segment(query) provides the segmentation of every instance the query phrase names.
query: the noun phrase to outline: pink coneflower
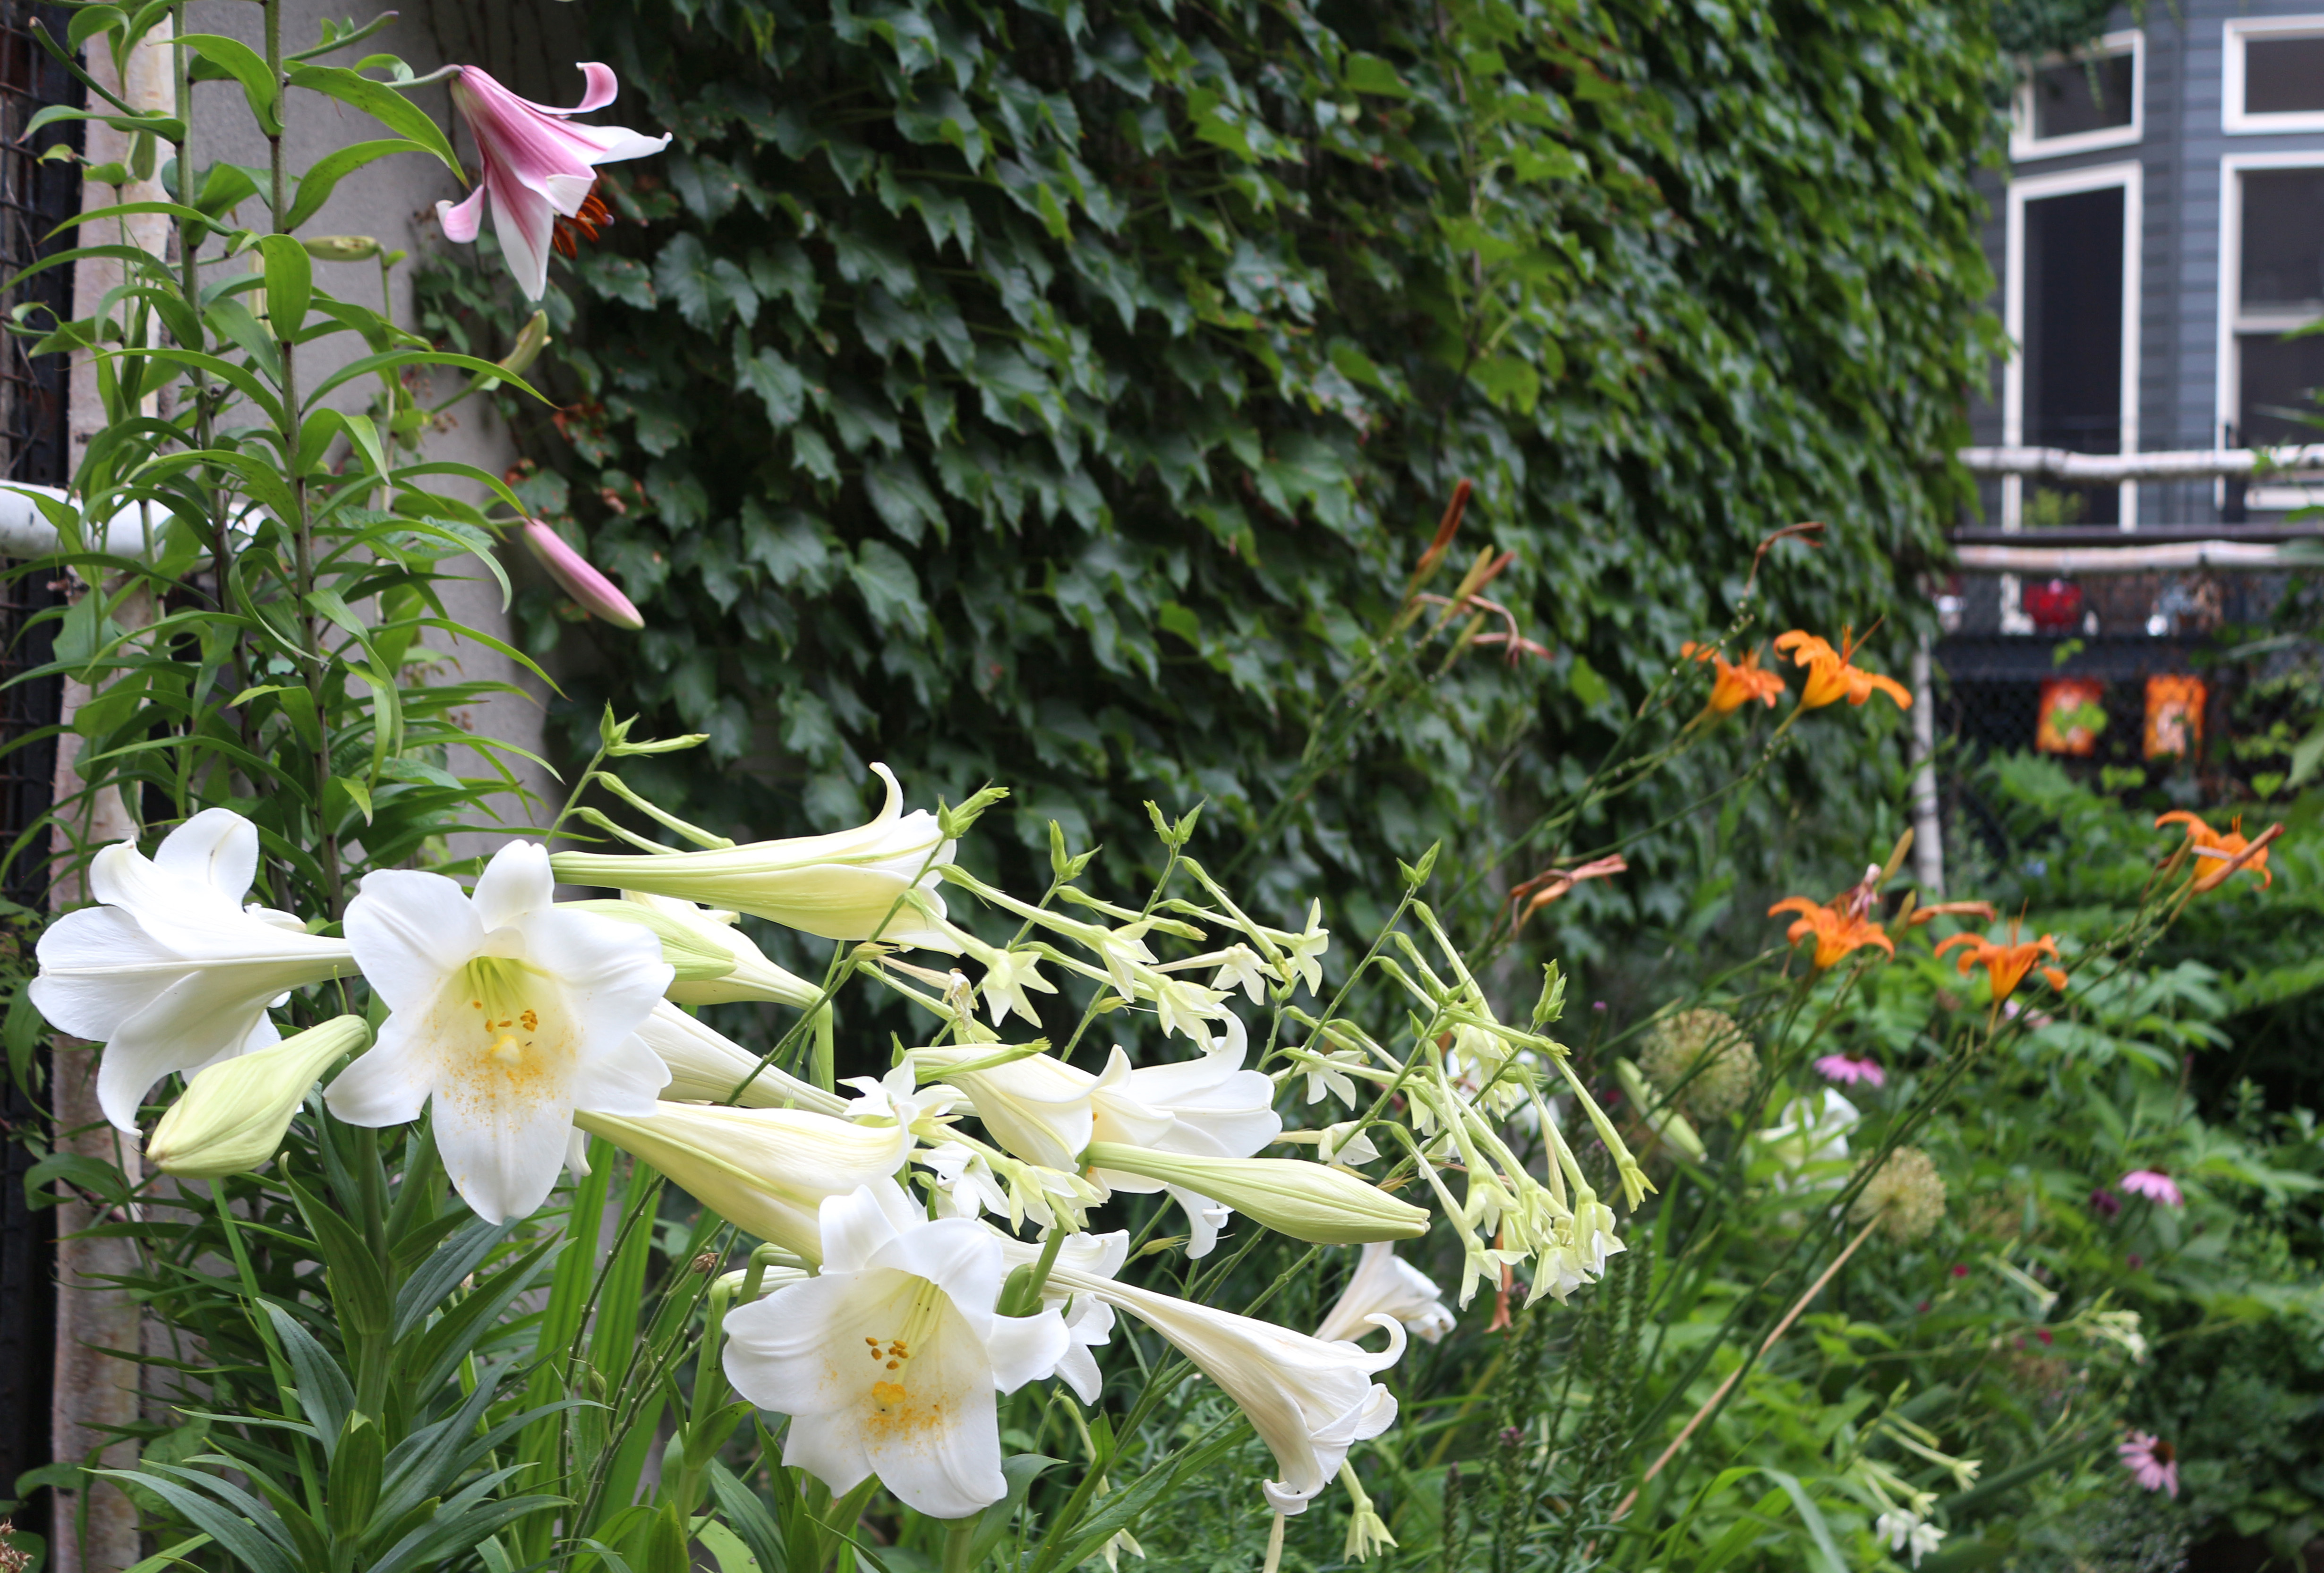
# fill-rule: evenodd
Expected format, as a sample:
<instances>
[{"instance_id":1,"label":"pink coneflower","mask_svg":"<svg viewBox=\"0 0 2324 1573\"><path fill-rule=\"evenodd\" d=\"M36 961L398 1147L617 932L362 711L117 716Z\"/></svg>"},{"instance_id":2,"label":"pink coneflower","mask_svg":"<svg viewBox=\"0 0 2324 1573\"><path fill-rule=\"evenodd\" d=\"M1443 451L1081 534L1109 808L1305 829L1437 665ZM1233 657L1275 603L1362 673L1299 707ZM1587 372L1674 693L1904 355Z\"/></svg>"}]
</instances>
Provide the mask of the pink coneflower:
<instances>
[{"instance_id":1,"label":"pink coneflower","mask_svg":"<svg viewBox=\"0 0 2324 1573\"><path fill-rule=\"evenodd\" d=\"M2139 1486L2150 1491L2163 1490L2174 1499L2178 1493L2178 1472L2173 1447L2152 1434L2134 1430L2126 1440L2118 1446L2118 1454L2125 1467L2131 1471Z\"/></svg>"},{"instance_id":2,"label":"pink coneflower","mask_svg":"<svg viewBox=\"0 0 2324 1573\"><path fill-rule=\"evenodd\" d=\"M2174 1210L2183 1208L2183 1196L2174 1182L2165 1172L2142 1169L2127 1173L2118 1182L2123 1190L2135 1195L2140 1195Z\"/></svg>"},{"instance_id":3,"label":"pink coneflower","mask_svg":"<svg viewBox=\"0 0 2324 1573\"><path fill-rule=\"evenodd\" d=\"M1852 1086L1859 1082L1877 1088L1885 1085L1885 1072L1876 1062L1868 1059L1858 1059L1840 1054L1830 1054L1814 1061L1814 1069L1829 1081Z\"/></svg>"}]
</instances>

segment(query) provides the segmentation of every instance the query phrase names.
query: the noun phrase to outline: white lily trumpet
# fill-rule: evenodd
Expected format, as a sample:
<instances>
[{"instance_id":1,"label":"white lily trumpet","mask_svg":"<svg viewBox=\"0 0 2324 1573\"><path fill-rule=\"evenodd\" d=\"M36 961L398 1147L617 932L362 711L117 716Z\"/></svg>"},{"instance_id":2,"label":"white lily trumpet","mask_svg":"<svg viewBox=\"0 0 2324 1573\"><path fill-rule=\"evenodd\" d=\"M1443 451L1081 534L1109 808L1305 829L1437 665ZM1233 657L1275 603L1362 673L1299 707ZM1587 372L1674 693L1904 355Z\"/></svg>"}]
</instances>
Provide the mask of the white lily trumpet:
<instances>
[{"instance_id":1,"label":"white lily trumpet","mask_svg":"<svg viewBox=\"0 0 2324 1573\"><path fill-rule=\"evenodd\" d=\"M280 1040L267 1010L290 990L353 972L356 961L348 943L312 936L292 915L241 904L256 873L259 847L255 825L228 809L212 808L192 817L165 838L150 860L127 841L101 850L89 865L88 888L102 906L69 913L48 930L36 947L41 973L29 985L32 1001L58 1030L106 1044L97 1078L100 1107L115 1127L134 1135L143 1096L167 1073L194 1070Z\"/></svg>"},{"instance_id":2,"label":"white lily trumpet","mask_svg":"<svg viewBox=\"0 0 2324 1573\"><path fill-rule=\"evenodd\" d=\"M469 895L442 875L395 870L371 873L348 909L346 924L357 962L390 1013L374 1046L337 1077L326 1095L333 1113L354 1125L385 1126L414 1119L432 1099L436 1138L449 1178L479 1216L491 1222L530 1213L546 1199L564 1164L576 1113L650 1114L671 1072L636 1035L673 976L651 932L594 915L556 908L547 851L536 843L512 842L498 851Z\"/></svg>"},{"instance_id":3,"label":"white lily trumpet","mask_svg":"<svg viewBox=\"0 0 2324 1573\"><path fill-rule=\"evenodd\" d=\"M1412 1334L1433 1345L1456 1326L1453 1313L1443 1302L1441 1289L1423 1273L1396 1255L1391 1243L1377 1242L1364 1246L1357 1270L1314 1335L1323 1341L1356 1339L1371 1330L1379 1315L1391 1316Z\"/></svg>"},{"instance_id":4,"label":"white lily trumpet","mask_svg":"<svg viewBox=\"0 0 2324 1573\"><path fill-rule=\"evenodd\" d=\"M917 1511L941 1518L964 1518L1006 1495L994 1396L1054 1372L1070 1347L1066 1326L1055 1310L1019 1318L995 1314L1005 1273L1001 1241L984 1226L964 1219L927 1219L897 1186L882 1182L825 1201L819 1210L821 1274L728 1313L724 1367L736 1392L754 1403L791 1416L782 1461L812 1473L838 1496L875 1473L892 1495Z\"/></svg>"}]
</instances>

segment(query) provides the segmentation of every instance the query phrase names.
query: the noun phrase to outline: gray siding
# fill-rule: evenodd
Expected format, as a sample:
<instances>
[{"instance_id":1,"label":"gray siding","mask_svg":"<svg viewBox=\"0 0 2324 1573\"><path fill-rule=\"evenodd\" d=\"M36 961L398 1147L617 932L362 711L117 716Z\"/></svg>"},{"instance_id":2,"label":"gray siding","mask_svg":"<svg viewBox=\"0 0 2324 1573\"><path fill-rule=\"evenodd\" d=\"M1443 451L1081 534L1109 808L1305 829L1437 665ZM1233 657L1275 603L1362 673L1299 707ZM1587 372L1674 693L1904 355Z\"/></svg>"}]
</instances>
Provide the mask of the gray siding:
<instances>
[{"instance_id":1,"label":"gray siding","mask_svg":"<svg viewBox=\"0 0 2324 1573\"><path fill-rule=\"evenodd\" d=\"M2324 133L2228 134L2223 124L2224 23L2234 17L2324 16L2324 0L2181 0L2172 7L2146 7L2143 139L2138 144L2012 161L2011 179L2138 160L2144 183L2138 381L2139 447L2149 450L2208 446L2220 437L2218 391L2221 175L2222 158L2232 153L2314 152L2324 164ZM2210 484L2141 487L2136 517L2144 525L2214 523L2218 513ZM1985 240L1997 281L2006 275L2005 180L1996 173L1986 177L1994 205ZM1989 398L1971 413L1977 441L2001 440L2000 370L1997 367ZM2116 9L2109 29L2140 26L2126 9ZM1997 491L1987 487L1988 519L1997 518Z\"/></svg>"}]
</instances>

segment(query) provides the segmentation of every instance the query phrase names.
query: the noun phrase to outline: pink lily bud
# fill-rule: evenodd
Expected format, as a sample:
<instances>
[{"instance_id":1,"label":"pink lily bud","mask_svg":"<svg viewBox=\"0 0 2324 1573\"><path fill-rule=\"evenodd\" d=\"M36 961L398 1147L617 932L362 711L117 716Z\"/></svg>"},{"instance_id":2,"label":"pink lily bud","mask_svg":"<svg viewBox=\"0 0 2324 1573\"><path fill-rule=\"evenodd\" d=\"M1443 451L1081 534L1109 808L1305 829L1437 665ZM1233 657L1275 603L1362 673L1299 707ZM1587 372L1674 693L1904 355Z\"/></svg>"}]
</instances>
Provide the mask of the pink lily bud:
<instances>
[{"instance_id":1,"label":"pink lily bud","mask_svg":"<svg viewBox=\"0 0 2324 1573\"><path fill-rule=\"evenodd\" d=\"M475 190L457 205L439 201L437 211L446 236L457 243L473 242L478 235L484 205L489 199L496 232L513 280L529 299L538 300L545 294L548 257L552 246L572 256L576 232L591 238L612 216L594 194L596 165L657 153L671 140L667 133L656 139L626 128L576 125L566 118L609 105L618 92L614 72L604 64L583 63L586 87L581 102L568 110L553 108L519 97L476 67L457 67L448 91L475 141L483 161L483 175Z\"/></svg>"},{"instance_id":2,"label":"pink lily bud","mask_svg":"<svg viewBox=\"0 0 2324 1573\"><path fill-rule=\"evenodd\" d=\"M643 619L628 597L549 526L537 520L525 520L522 535L527 547L557 583L585 611L620 628L636 631L643 628Z\"/></svg>"}]
</instances>

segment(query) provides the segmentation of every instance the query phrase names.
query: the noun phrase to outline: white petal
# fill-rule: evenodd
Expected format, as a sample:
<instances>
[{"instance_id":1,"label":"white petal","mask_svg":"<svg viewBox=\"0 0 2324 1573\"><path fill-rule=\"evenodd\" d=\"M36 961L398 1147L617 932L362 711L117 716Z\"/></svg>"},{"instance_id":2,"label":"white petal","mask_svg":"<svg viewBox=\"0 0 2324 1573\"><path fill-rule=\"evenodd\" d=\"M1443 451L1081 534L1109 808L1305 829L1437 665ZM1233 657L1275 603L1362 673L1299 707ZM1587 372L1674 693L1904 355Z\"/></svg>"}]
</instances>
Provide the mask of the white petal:
<instances>
[{"instance_id":1,"label":"white petal","mask_svg":"<svg viewBox=\"0 0 2324 1573\"><path fill-rule=\"evenodd\" d=\"M895 1331L881 1324L901 1318L886 1311L888 1302L909 1287L900 1276L830 1271L827 1265L822 1276L785 1286L758 1302L731 1310L724 1325L727 1338L722 1364L737 1394L758 1406L798 1418L837 1414L853 1406L855 1390L839 1378L853 1374L842 1357L862 1360L861 1327L879 1326L884 1335Z\"/></svg>"},{"instance_id":2,"label":"white petal","mask_svg":"<svg viewBox=\"0 0 2324 1573\"><path fill-rule=\"evenodd\" d=\"M346 915L346 929L356 964L376 994L394 1011L424 1009L433 1003L448 978L479 952L485 933L466 895L453 880L436 874L388 869L367 875Z\"/></svg>"},{"instance_id":3,"label":"white petal","mask_svg":"<svg viewBox=\"0 0 2324 1573\"><path fill-rule=\"evenodd\" d=\"M508 843L498 851L476 881L470 897L479 924L486 933L510 925L527 914L550 906L554 888L547 849L539 843L520 841Z\"/></svg>"},{"instance_id":4,"label":"white petal","mask_svg":"<svg viewBox=\"0 0 2324 1573\"><path fill-rule=\"evenodd\" d=\"M825 1485L835 1497L843 1495L872 1474L872 1467L860 1427L853 1415L796 1415L788 1429L782 1458L785 1466L801 1468Z\"/></svg>"},{"instance_id":5,"label":"white petal","mask_svg":"<svg viewBox=\"0 0 2324 1573\"><path fill-rule=\"evenodd\" d=\"M1102 1391L1102 1375L1094 1357L1086 1347L1074 1343L1057 1364L1056 1374L1085 1405L1095 1404Z\"/></svg>"},{"instance_id":6,"label":"white petal","mask_svg":"<svg viewBox=\"0 0 2324 1573\"><path fill-rule=\"evenodd\" d=\"M558 980L581 1028L582 1057L586 1060L634 1034L651 1014L674 975L652 932L639 926L593 914L552 908L526 915L511 926L524 936L528 961Z\"/></svg>"},{"instance_id":7,"label":"white petal","mask_svg":"<svg viewBox=\"0 0 2324 1573\"><path fill-rule=\"evenodd\" d=\"M326 1102L334 1115L348 1124L379 1128L417 1119L429 1093L431 1083L426 1059L414 1053L403 1035L383 1030L374 1046L349 1064L326 1090Z\"/></svg>"},{"instance_id":8,"label":"white petal","mask_svg":"<svg viewBox=\"0 0 2324 1573\"><path fill-rule=\"evenodd\" d=\"M119 907L85 908L64 915L42 936L35 952L42 970L30 985L31 998L51 1026L72 1035L100 1042L109 1039L123 1021L146 1007L185 972L187 962L177 951L158 942L133 915Z\"/></svg>"},{"instance_id":9,"label":"white petal","mask_svg":"<svg viewBox=\"0 0 2324 1573\"><path fill-rule=\"evenodd\" d=\"M452 1183L480 1218L490 1224L529 1215L546 1200L562 1170L571 1118L569 1102L558 1099L459 1099L438 1096L434 1101L434 1127L442 1160Z\"/></svg>"},{"instance_id":10,"label":"white petal","mask_svg":"<svg viewBox=\"0 0 2324 1573\"><path fill-rule=\"evenodd\" d=\"M825 1272L857 1272L868 1266L876 1254L899 1234L925 1219L914 1212L901 1189L890 1183L861 1186L845 1195L825 1198L818 1209Z\"/></svg>"},{"instance_id":11,"label":"white petal","mask_svg":"<svg viewBox=\"0 0 2324 1573\"><path fill-rule=\"evenodd\" d=\"M670 1069L651 1048L633 1035L577 1068L573 1081L571 1099L574 1108L610 1114L649 1115L654 1113L660 1091L671 1080Z\"/></svg>"},{"instance_id":12,"label":"white petal","mask_svg":"<svg viewBox=\"0 0 2324 1573\"><path fill-rule=\"evenodd\" d=\"M254 823L226 808L210 808L192 816L165 838L154 853L154 865L174 877L209 886L226 900L238 905L254 880L259 854L259 838Z\"/></svg>"},{"instance_id":13,"label":"white petal","mask_svg":"<svg viewBox=\"0 0 2324 1573\"><path fill-rule=\"evenodd\" d=\"M936 1285L972 1322L991 1322L1002 1281L1003 1266L998 1237L982 1225L961 1218L931 1221L917 1217L872 1252L865 1265L910 1274Z\"/></svg>"},{"instance_id":14,"label":"white petal","mask_svg":"<svg viewBox=\"0 0 2324 1573\"><path fill-rule=\"evenodd\" d=\"M994 1317L985 1343L997 1391L1006 1393L1054 1374L1069 1351L1083 1348L1072 1341L1060 1313L1051 1310L1032 1317Z\"/></svg>"}]
</instances>

